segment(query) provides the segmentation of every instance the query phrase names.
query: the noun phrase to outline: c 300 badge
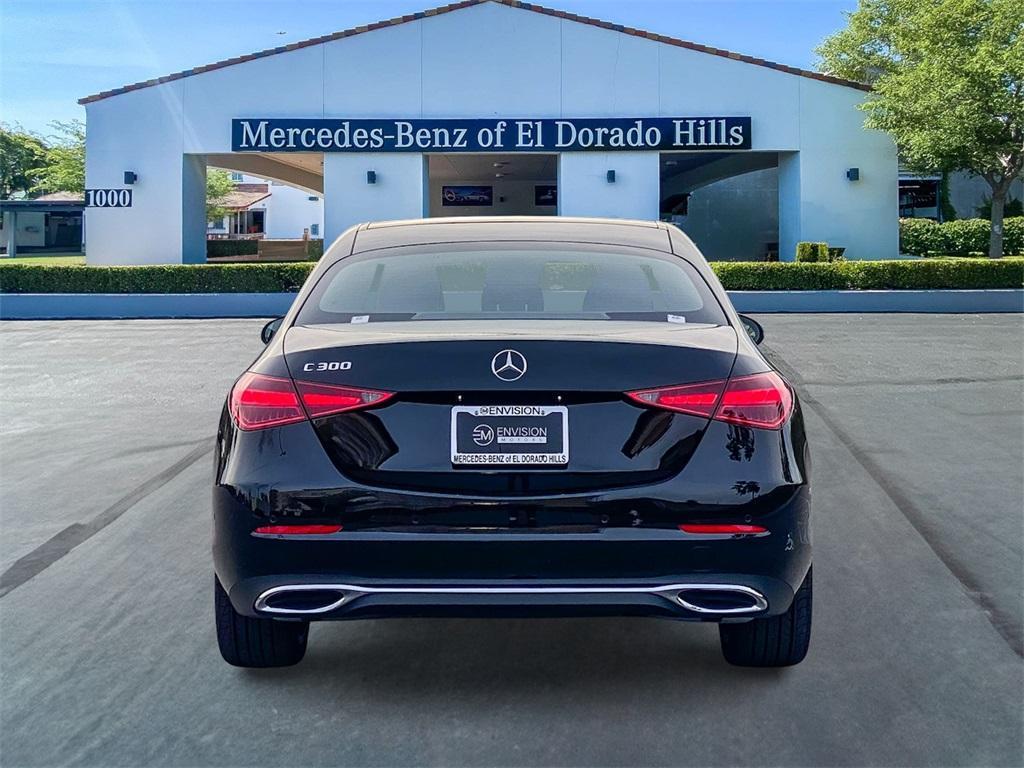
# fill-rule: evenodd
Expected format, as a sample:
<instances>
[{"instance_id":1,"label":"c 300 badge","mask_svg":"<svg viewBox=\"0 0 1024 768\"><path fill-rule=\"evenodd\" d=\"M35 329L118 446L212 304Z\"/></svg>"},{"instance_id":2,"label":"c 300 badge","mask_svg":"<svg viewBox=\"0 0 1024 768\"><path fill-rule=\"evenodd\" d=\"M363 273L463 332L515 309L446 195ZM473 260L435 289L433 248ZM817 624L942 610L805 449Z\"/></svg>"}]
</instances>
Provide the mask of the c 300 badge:
<instances>
[{"instance_id":1,"label":"c 300 badge","mask_svg":"<svg viewBox=\"0 0 1024 768\"><path fill-rule=\"evenodd\" d=\"M327 362L310 362L303 365L303 371L307 372L318 371L344 371L352 369L352 363L349 361L331 361Z\"/></svg>"}]
</instances>

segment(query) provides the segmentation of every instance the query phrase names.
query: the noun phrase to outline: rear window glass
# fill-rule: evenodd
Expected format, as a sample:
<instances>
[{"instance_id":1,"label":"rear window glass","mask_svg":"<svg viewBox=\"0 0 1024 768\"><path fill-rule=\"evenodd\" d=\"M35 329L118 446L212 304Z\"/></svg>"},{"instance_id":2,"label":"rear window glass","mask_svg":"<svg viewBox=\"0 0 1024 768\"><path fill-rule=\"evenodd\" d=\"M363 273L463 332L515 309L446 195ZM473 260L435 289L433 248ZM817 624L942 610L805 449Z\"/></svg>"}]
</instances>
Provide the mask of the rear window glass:
<instances>
[{"instance_id":1,"label":"rear window glass","mask_svg":"<svg viewBox=\"0 0 1024 768\"><path fill-rule=\"evenodd\" d=\"M642 320L727 325L723 312L704 280L691 265L679 258L635 249L585 250L483 246L475 244L472 248L453 250L410 248L377 251L342 259L327 271L301 309L296 322L306 325L379 321L525 318L530 319Z\"/></svg>"}]
</instances>

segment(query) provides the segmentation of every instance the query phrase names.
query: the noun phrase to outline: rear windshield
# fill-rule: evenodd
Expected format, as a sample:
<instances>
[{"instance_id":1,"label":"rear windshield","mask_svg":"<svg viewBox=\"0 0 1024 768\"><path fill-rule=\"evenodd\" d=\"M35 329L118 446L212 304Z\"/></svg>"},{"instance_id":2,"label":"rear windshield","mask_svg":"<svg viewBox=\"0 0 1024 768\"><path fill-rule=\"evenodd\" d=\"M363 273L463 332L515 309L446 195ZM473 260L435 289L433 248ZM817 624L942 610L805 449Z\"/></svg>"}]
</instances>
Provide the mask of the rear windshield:
<instances>
[{"instance_id":1,"label":"rear windshield","mask_svg":"<svg viewBox=\"0 0 1024 768\"><path fill-rule=\"evenodd\" d=\"M475 244L464 248L415 247L381 250L344 258L327 271L301 309L296 322L305 325L413 320L534 319L628 320L726 325L725 315L702 277L690 264L675 256L637 249L589 247L577 250L565 246L529 248L518 242L514 247Z\"/></svg>"}]
</instances>

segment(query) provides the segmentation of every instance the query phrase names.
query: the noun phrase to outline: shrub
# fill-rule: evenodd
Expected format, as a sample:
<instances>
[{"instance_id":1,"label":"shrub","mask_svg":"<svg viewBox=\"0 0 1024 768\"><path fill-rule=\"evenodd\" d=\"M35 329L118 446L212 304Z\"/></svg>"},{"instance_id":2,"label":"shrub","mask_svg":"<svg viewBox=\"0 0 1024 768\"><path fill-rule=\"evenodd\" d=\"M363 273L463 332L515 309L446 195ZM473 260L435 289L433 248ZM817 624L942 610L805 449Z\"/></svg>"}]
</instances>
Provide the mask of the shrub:
<instances>
[{"instance_id":1,"label":"shrub","mask_svg":"<svg viewBox=\"0 0 1024 768\"><path fill-rule=\"evenodd\" d=\"M849 287L848 281L830 264L790 262L715 262L711 264L713 270L727 290L825 290L844 289Z\"/></svg>"},{"instance_id":2,"label":"shrub","mask_svg":"<svg viewBox=\"0 0 1024 768\"><path fill-rule=\"evenodd\" d=\"M0 292L9 293L200 293L293 292L299 289L315 265L312 261L291 263L257 263L190 265L118 266L107 267L0 264Z\"/></svg>"},{"instance_id":3,"label":"shrub","mask_svg":"<svg viewBox=\"0 0 1024 768\"><path fill-rule=\"evenodd\" d=\"M1008 258L999 260L932 259L928 260L852 261L817 263L717 262L711 266L727 290L796 290L969 289L1024 288L1024 259Z\"/></svg>"},{"instance_id":4,"label":"shrub","mask_svg":"<svg viewBox=\"0 0 1024 768\"><path fill-rule=\"evenodd\" d=\"M899 232L900 236L900 252L916 256L925 256L937 247L938 223L931 219L908 218L900 220Z\"/></svg>"},{"instance_id":5,"label":"shrub","mask_svg":"<svg viewBox=\"0 0 1024 768\"><path fill-rule=\"evenodd\" d=\"M955 221L941 223L938 228L939 236L937 247L933 250L939 253L953 255L986 254L988 250L991 222L983 219L963 219Z\"/></svg>"},{"instance_id":6,"label":"shrub","mask_svg":"<svg viewBox=\"0 0 1024 768\"><path fill-rule=\"evenodd\" d=\"M991 223L985 219L964 219L939 223L926 219L901 219L900 224L900 240L902 252L915 256L946 255L966 256L973 255L986 255L988 251ZM1024 216L1004 219L1004 254L1008 256L1015 255L1024 255Z\"/></svg>"},{"instance_id":7,"label":"shrub","mask_svg":"<svg viewBox=\"0 0 1024 768\"><path fill-rule=\"evenodd\" d=\"M258 251L258 240L207 240L207 257L222 257L242 255L255 255Z\"/></svg>"},{"instance_id":8,"label":"shrub","mask_svg":"<svg viewBox=\"0 0 1024 768\"><path fill-rule=\"evenodd\" d=\"M829 253L828 244L823 242L798 242L796 248L796 261L806 263L825 262L829 261Z\"/></svg>"},{"instance_id":9,"label":"shrub","mask_svg":"<svg viewBox=\"0 0 1024 768\"><path fill-rule=\"evenodd\" d=\"M949 259L791 263L767 262L716 262L711 265L727 290L944 289L1024 288L1024 258L998 259ZM0 263L0 293L194 293L293 292L298 290L315 266L314 262L102 267ZM587 277L578 270L551 274L559 283L579 288L586 288ZM466 275L466 289L473 289L477 281L473 275Z\"/></svg>"},{"instance_id":10,"label":"shrub","mask_svg":"<svg viewBox=\"0 0 1024 768\"><path fill-rule=\"evenodd\" d=\"M1004 220L1004 254L1009 255L1024 255L1024 217L1013 217Z\"/></svg>"}]
</instances>

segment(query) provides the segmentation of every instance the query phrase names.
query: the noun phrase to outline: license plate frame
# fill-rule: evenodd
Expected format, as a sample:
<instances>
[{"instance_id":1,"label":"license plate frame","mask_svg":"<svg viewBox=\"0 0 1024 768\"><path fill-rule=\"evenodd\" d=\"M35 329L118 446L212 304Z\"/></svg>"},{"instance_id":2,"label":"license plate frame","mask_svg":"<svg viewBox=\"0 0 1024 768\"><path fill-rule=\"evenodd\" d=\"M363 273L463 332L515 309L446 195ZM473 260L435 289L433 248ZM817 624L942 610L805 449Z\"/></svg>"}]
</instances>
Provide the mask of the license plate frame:
<instances>
[{"instance_id":1,"label":"license plate frame","mask_svg":"<svg viewBox=\"0 0 1024 768\"><path fill-rule=\"evenodd\" d=\"M565 468L569 461L569 441L568 410L565 406L499 405L480 406L454 406L451 411L450 458L453 466L493 467L540 467ZM552 436L550 427L558 425L561 434ZM535 433L538 429L544 429L543 437ZM539 446L557 450L535 450ZM468 413L468 418L459 418Z\"/></svg>"}]
</instances>

